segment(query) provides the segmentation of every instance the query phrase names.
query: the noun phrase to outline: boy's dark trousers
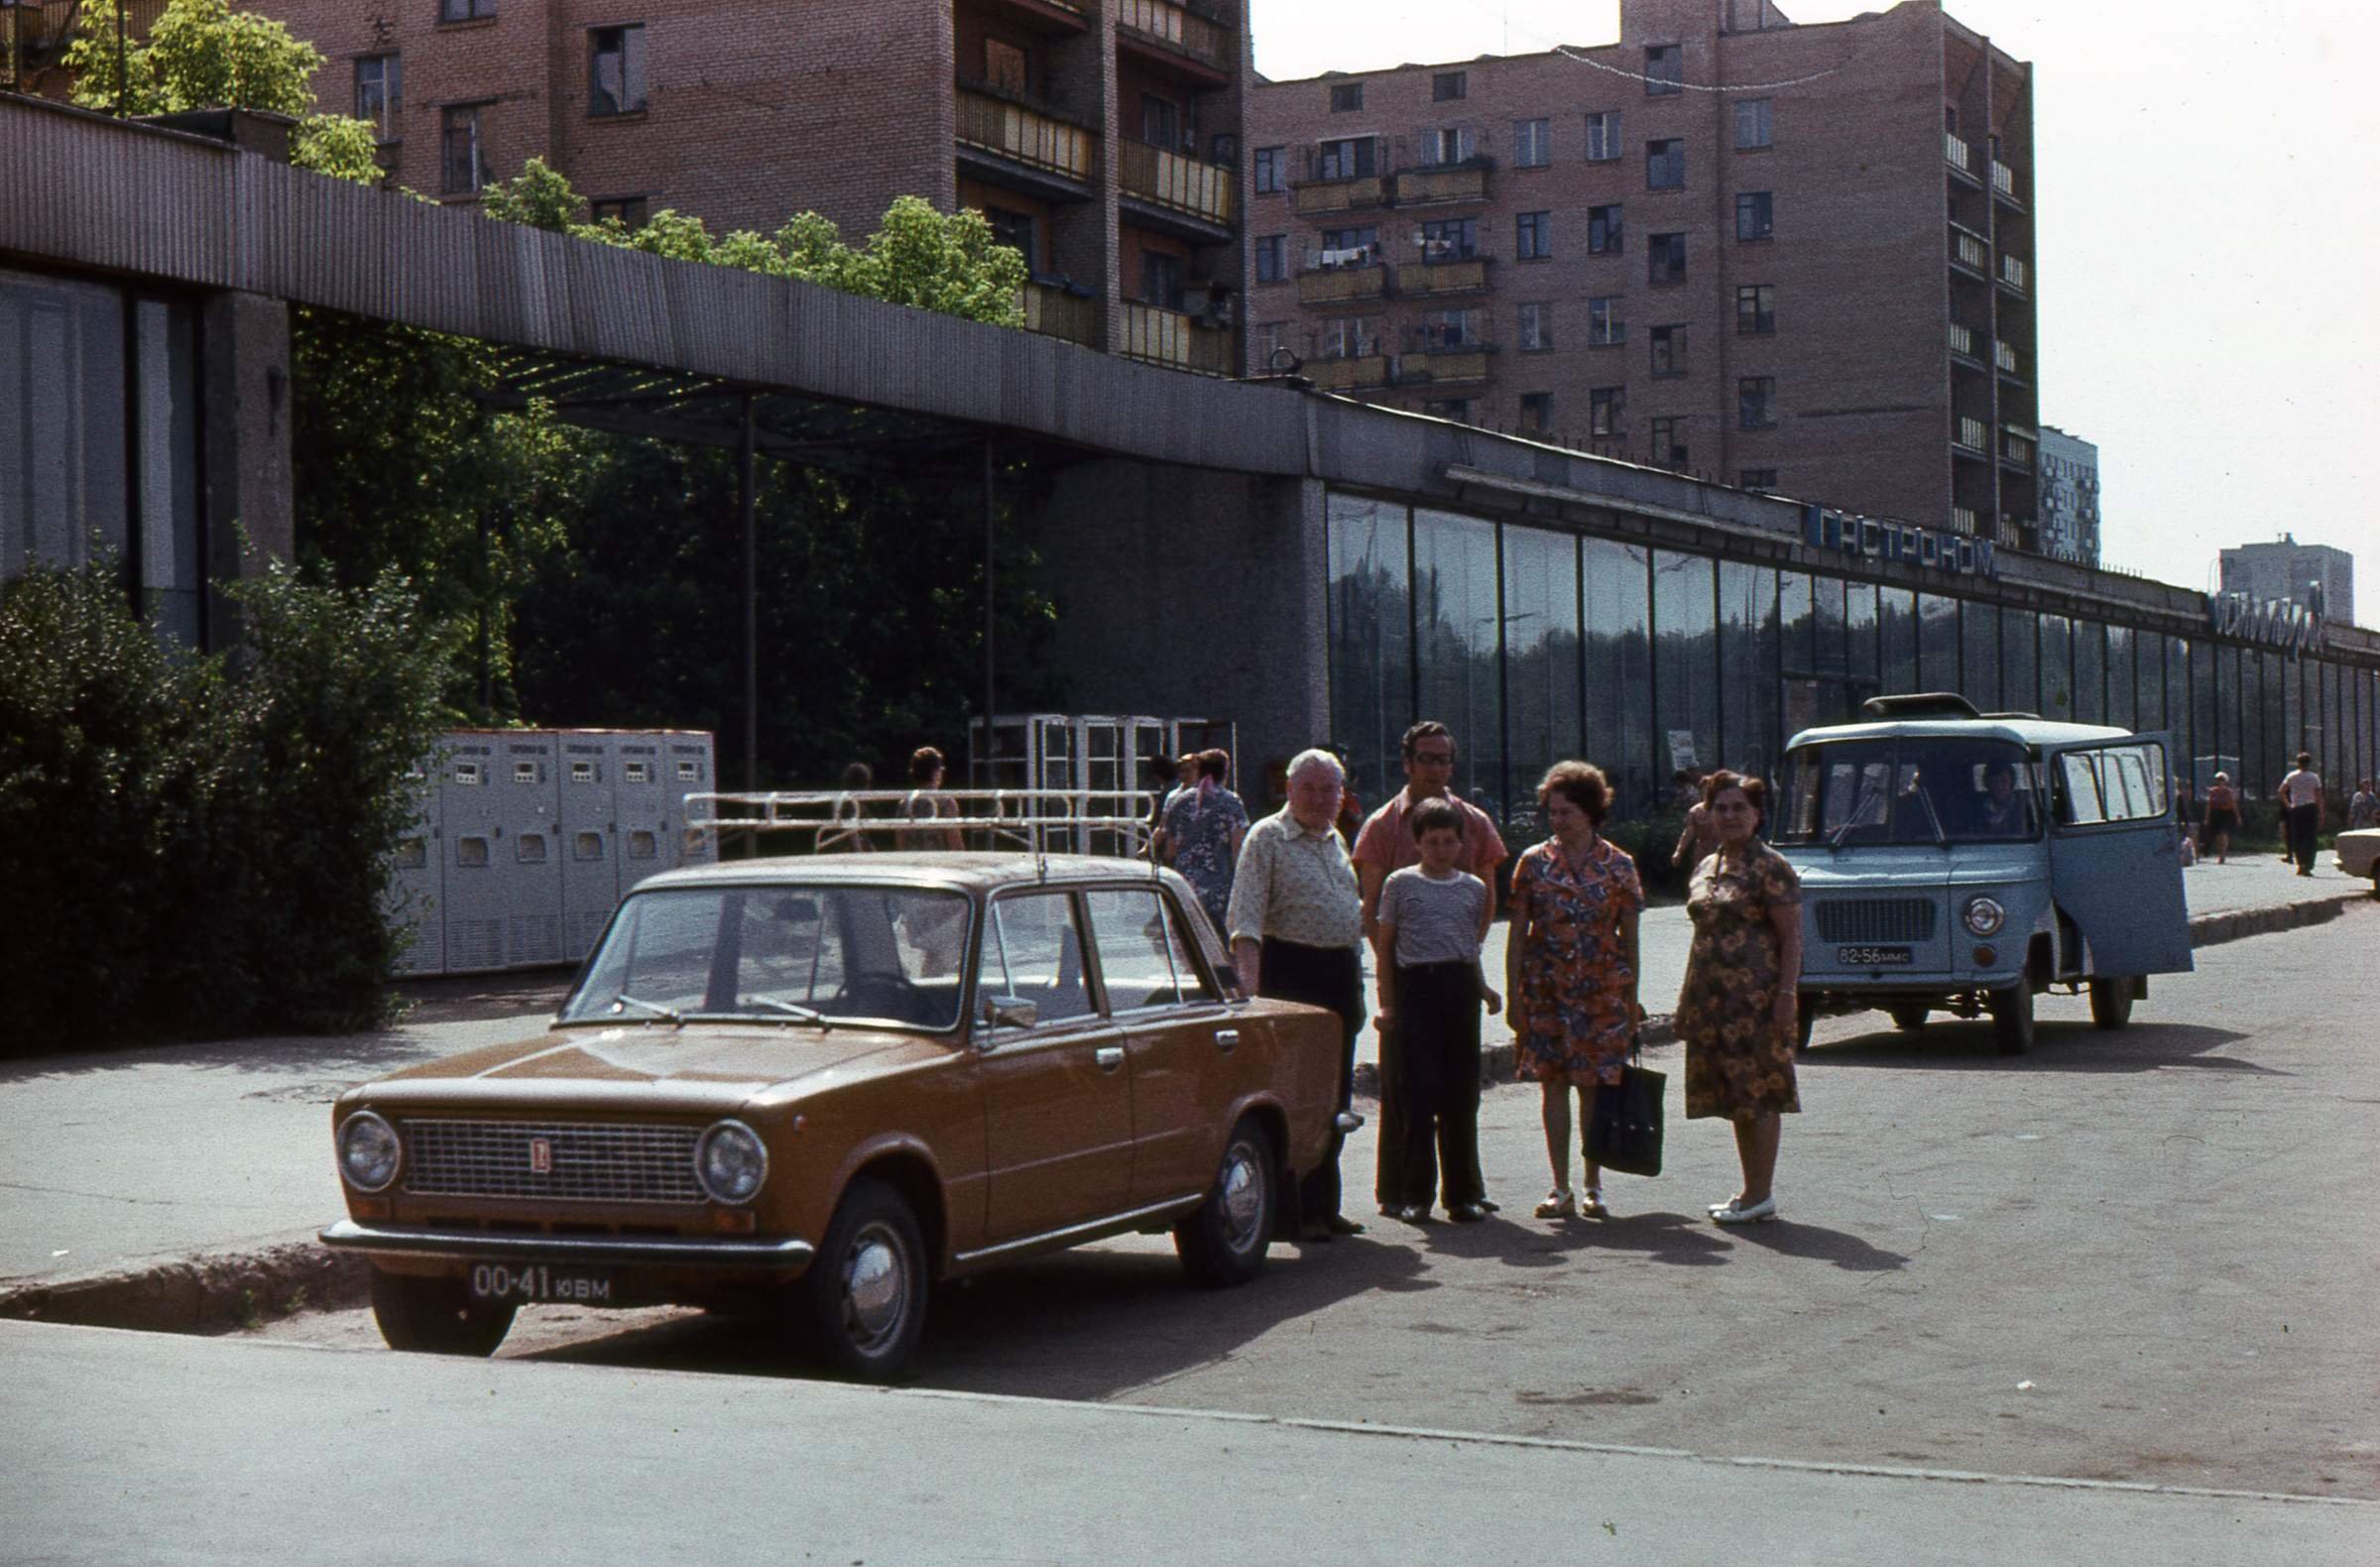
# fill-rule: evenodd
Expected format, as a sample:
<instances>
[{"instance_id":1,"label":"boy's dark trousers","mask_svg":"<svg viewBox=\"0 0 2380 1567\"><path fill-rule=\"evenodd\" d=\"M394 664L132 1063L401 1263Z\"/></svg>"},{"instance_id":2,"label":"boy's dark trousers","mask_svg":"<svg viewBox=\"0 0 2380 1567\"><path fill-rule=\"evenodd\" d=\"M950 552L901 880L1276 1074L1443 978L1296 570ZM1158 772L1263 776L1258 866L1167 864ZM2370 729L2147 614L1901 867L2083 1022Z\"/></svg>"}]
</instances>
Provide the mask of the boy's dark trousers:
<instances>
[{"instance_id":1,"label":"boy's dark trousers","mask_svg":"<svg viewBox=\"0 0 2380 1567\"><path fill-rule=\"evenodd\" d=\"M1391 1097L1383 1106L1379 1199L1384 1206L1430 1207L1443 1170L1443 1203L1449 1209L1485 1196L1478 1154L1477 1120L1481 1097L1481 992L1477 963L1458 961L1397 967L1394 1027L1383 1041L1383 1085Z\"/></svg>"},{"instance_id":2,"label":"boy's dark trousers","mask_svg":"<svg viewBox=\"0 0 2380 1567\"><path fill-rule=\"evenodd\" d=\"M2296 864L2302 872L2311 873L2318 855L2319 837L2321 807L2318 804L2288 806L2286 821L2289 846Z\"/></svg>"}]
</instances>

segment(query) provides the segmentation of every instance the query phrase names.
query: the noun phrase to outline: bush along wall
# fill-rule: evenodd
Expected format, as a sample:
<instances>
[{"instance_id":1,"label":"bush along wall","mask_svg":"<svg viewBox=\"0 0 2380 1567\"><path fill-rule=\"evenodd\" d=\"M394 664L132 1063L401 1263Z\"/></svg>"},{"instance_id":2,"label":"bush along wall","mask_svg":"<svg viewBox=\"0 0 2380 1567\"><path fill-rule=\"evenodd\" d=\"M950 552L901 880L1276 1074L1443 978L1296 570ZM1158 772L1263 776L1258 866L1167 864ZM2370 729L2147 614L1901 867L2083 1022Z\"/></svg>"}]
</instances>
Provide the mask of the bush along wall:
<instances>
[{"instance_id":1,"label":"bush along wall","mask_svg":"<svg viewBox=\"0 0 2380 1567\"><path fill-rule=\"evenodd\" d=\"M389 853L413 815L408 778L445 723L437 702L449 652L399 576L353 591L310 586L279 563L231 588L249 632L236 659L166 649L131 611L118 570L106 563L75 571L36 570L0 590L0 986L17 1025L0 1033L0 1054L25 1055L164 1038L363 1028L385 1017L384 980L403 938L382 916Z\"/></svg>"}]
</instances>

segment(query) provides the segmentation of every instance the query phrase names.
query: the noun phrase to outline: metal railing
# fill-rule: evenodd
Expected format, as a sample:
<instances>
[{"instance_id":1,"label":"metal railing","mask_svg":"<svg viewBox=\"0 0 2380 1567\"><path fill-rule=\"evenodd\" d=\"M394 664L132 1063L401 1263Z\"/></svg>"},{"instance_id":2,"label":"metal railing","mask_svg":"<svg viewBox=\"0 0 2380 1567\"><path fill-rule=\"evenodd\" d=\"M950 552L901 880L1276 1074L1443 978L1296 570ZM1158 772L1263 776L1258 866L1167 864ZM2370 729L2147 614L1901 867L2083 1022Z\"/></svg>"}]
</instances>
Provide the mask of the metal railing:
<instances>
[{"instance_id":1,"label":"metal railing","mask_svg":"<svg viewBox=\"0 0 2380 1567\"><path fill-rule=\"evenodd\" d=\"M1026 330L1096 347L1101 310L1097 300L1046 285L1028 282L1020 288L1018 300Z\"/></svg>"},{"instance_id":2,"label":"metal railing","mask_svg":"<svg viewBox=\"0 0 2380 1567\"><path fill-rule=\"evenodd\" d=\"M1188 314L1136 301L1127 301L1123 306L1123 335L1115 350L1122 356L1217 376L1232 376L1232 332L1205 324Z\"/></svg>"},{"instance_id":3,"label":"metal railing","mask_svg":"<svg viewBox=\"0 0 2380 1567\"><path fill-rule=\"evenodd\" d=\"M2019 357L2013 346L2003 340L1994 344L1993 355L1994 363L1999 370L2013 376L2019 374Z\"/></svg>"},{"instance_id":4,"label":"metal railing","mask_svg":"<svg viewBox=\"0 0 2380 1567\"><path fill-rule=\"evenodd\" d=\"M1995 191L2014 200L2016 193L2013 170L2005 164L1993 159L1990 167L1991 184Z\"/></svg>"},{"instance_id":5,"label":"metal railing","mask_svg":"<svg viewBox=\"0 0 2380 1567\"><path fill-rule=\"evenodd\" d=\"M1086 183L1093 178L1097 141L1095 133L1025 105L997 97L963 84L956 93L956 140Z\"/></svg>"},{"instance_id":6,"label":"metal railing","mask_svg":"<svg viewBox=\"0 0 2380 1567\"><path fill-rule=\"evenodd\" d=\"M1227 32L1215 22L1169 0L1118 0L1117 26L1221 69L1229 67L1229 44Z\"/></svg>"},{"instance_id":7,"label":"metal railing","mask_svg":"<svg viewBox=\"0 0 2380 1567\"><path fill-rule=\"evenodd\" d=\"M1970 417L1961 416L1958 421L1958 443L1978 452L1987 451L1989 442L1988 429L1983 421Z\"/></svg>"},{"instance_id":8,"label":"metal railing","mask_svg":"<svg viewBox=\"0 0 2380 1567\"><path fill-rule=\"evenodd\" d=\"M1979 515L1974 509L1955 506L1952 510L1952 522L1954 531L1970 536L1977 533L1980 522Z\"/></svg>"},{"instance_id":9,"label":"metal railing","mask_svg":"<svg viewBox=\"0 0 2380 1567\"><path fill-rule=\"evenodd\" d=\"M1956 322L1949 324L1949 346L1954 353L1969 357L1973 357L1972 332L1971 328Z\"/></svg>"},{"instance_id":10,"label":"metal railing","mask_svg":"<svg viewBox=\"0 0 2380 1567\"><path fill-rule=\"evenodd\" d=\"M2021 431L2010 429L2002 431L2000 453L2004 460L2019 468L2030 470L2034 463L2034 443L2032 438Z\"/></svg>"},{"instance_id":11,"label":"metal railing","mask_svg":"<svg viewBox=\"0 0 2380 1567\"><path fill-rule=\"evenodd\" d=\"M1970 172L1971 154L1969 146L1955 134L1946 131L1945 136L1946 159L1950 166L1964 173Z\"/></svg>"},{"instance_id":12,"label":"metal railing","mask_svg":"<svg viewBox=\"0 0 2380 1567\"><path fill-rule=\"evenodd\" d=\"M2021 258L2003 255L2000 259L2000 281L2021 292L2026 288L2027 265Z\"/></svg>"},{"instance_id":13,"label":"metal railing","mask_svg":"<svg viewBox=\"0 0 2380 1567\"><path fill-rule=\"evenodd\" d=\"M933 791L937 800L954 803L958 814L912 819L903 814L909 794L898 790L826 790L688 793L684 798L689 833L745 833L757 849L768 834L803 853L855 852L885 846L925 850L949 848L946 833L955 831L968 848L1043 853L1140 854L1155 795L1137 790L958 789Z\"/></svg>"},{"instance_id":14,"label":"metal railing","mask_svg":"<svg viewBox=\"0 0 2380 1567\"><path fill-rule=\"evenodd\" d=\"M1954 261L1979 273L1988 274L1990 267L1989 245L1981 236L1954 225L1951 234Z\"/></svg>"},{"instance_id":15,"label":"metal railing","mask_svg":"<svg viewBox=\"0 0 2380 1567\"><path fill-rule=\"evenodd\" d=\"M1137 141L1126 140L1119 145L1119 175L1122 187L1130 193L1227 227L1233 222L1235 210L1235 177L1231 170Z\"/></svg>"}]
</instances>

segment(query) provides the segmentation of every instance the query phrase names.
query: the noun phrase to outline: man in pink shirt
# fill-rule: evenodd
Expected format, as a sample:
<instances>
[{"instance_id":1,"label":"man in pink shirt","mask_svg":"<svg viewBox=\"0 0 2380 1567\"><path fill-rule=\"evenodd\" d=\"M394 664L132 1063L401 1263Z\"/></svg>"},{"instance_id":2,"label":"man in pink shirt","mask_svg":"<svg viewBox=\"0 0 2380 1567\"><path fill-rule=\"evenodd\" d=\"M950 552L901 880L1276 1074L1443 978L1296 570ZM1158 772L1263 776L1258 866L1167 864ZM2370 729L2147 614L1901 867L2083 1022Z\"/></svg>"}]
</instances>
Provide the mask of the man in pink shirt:
<instances>
[{"instance_id":1,"label":"man in pink shirt","mask_svg":"<svg viewBox=\"0 0 2380 1567\"><path fill-rule=\"evenodd\" d=\"M1373 936L1382 888L1391 872L1420 863L1420 849L1408 823L1409 813L1424 800L1444 797L1465 815L1463 869L1486 883L1491 919L1498 897L1496 868L1508 855L1493 819L1451 789L1458 748L1446 724L1427 719L1408 728L1400 742L1407 785L1368 816L1357 837L1353 855L1361 889L1364 933L1368 941ZM1383 1207L1401 1200L1402 1185L1390 1165L1402 1141L1399 1121L1399 1053L1392 1029L1380 1038L1382 1119L1377 1198Z\"/></svg>"}]
</instances>

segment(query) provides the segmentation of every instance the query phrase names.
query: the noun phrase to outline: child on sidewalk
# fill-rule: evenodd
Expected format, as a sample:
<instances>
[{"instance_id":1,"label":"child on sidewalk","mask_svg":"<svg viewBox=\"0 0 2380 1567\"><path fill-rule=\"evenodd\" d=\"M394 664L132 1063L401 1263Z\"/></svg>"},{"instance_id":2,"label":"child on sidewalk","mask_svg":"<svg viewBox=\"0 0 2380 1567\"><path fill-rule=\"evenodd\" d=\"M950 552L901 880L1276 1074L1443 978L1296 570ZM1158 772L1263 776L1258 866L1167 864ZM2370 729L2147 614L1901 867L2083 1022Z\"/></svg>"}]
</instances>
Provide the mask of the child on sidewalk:
<instances>
[{"instance_id":1,"label":"child on sidewalk","mask_svg":"<svg viewBox=\"0 0 2380 1567\"><path fill-rule=\"evenodd\" d=\"M1476 1145L1481 1070L1481 1003L1493 1015L1501 1000L1485 982L1479 955L1491 918L1488 890L1481 880L1457 868L1463 854L1464 816L1445 799L1428 799L1412 808L1410 820L1421 863L1392 873L1382 887L1373 940L1378 989L1378 1033L1384 1055L1393 1051L1397 1071L1382 1076L1400 1085L1395 1104L1383 1107L1381 1145L1383 1173L1395 1171L1401 1188L1380 1193L1384 1215L1414 1224L1427 1218L1436 1186L1452 1219L1475 1223L1488 1215Z\"/></svg>"}]
</instances>

